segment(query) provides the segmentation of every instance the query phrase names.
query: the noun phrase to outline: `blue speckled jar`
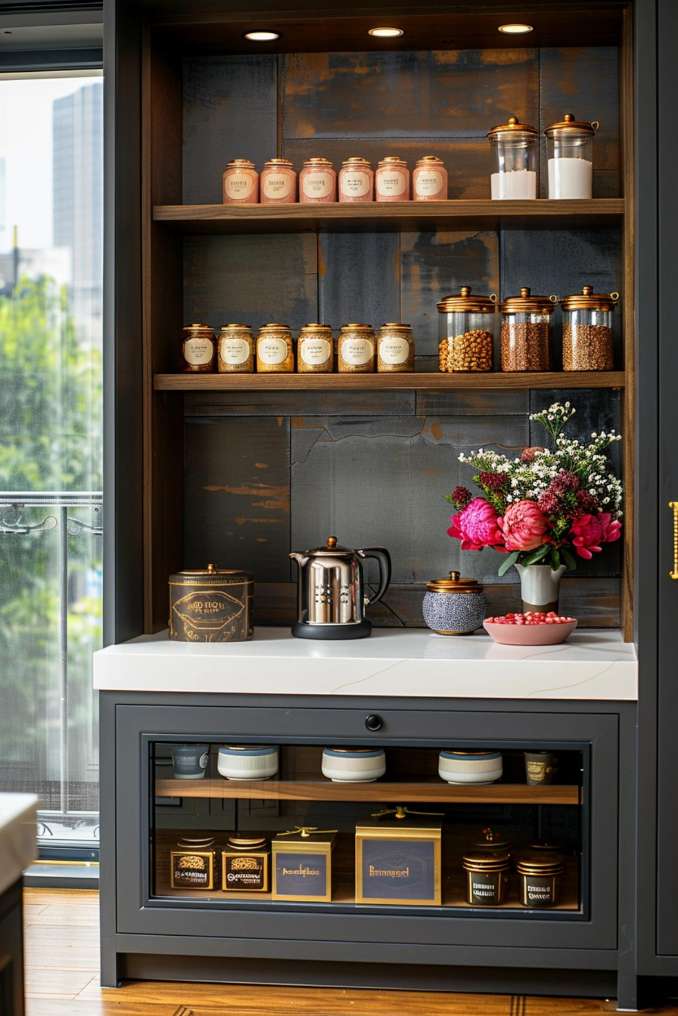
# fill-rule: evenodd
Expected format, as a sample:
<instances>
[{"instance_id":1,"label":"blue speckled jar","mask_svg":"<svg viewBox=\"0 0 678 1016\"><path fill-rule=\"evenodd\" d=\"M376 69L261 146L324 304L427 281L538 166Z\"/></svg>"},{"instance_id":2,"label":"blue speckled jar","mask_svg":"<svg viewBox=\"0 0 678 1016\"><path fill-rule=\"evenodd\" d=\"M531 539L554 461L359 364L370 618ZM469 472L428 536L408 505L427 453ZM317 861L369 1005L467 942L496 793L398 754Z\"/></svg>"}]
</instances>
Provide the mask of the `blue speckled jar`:
<instances>
[{"instance_id":1,"label":"blue speckled jar","mask_svg":"<svg viewBox=\"0 0 678 1016\"><path fill-rule=\"evenodd\" d=\"M451 635L469 635L481 626L486 614L487 605L482 585L474 579L461 577L459 572L452 570L447 578L436 579L428 583L423 602L423 615L426 625L438 634Z\"/></svg>"}]
</instances>

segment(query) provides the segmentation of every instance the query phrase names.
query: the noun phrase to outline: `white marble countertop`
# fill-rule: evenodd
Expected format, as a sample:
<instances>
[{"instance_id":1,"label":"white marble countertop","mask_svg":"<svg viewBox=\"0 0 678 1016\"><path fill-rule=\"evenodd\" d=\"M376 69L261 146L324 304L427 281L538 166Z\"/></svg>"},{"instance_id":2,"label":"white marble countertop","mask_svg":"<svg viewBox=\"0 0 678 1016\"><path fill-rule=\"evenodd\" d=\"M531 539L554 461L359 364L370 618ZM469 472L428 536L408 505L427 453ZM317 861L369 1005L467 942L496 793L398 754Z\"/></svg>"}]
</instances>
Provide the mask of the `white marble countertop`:
<instances>
[{"instance_id":1,"label":"white marble countertop","mask_svg":"<svg viewBox=\"0 0 678 1016\"><path fill-rule=\"evenodd\" d=\"M0 895L21 877L24 870L32 863L36 856L36 815L37 797L31 794L3 793L0 796Z\"/></svg>"},{"instance_id":2,"label":"white marble countertop","mask_svg":"<svg viewBox=\"0 0 678 1016\"><path fill-rule=\"evenodd\" d=\"M287 628L257 628L252 642L197 644L168 641L167 632L108 647L94 654L94 687L100 690L287 695L321 695L395 697L538 699L630 701L637 700L637 661L634 644L624 642L617 630L579 630L563 645L548 647L513 647L497 645L486 635L447 638L422 629L376 629L368 639L324 642L293 638Z\"/></svg>"}]
</instances>

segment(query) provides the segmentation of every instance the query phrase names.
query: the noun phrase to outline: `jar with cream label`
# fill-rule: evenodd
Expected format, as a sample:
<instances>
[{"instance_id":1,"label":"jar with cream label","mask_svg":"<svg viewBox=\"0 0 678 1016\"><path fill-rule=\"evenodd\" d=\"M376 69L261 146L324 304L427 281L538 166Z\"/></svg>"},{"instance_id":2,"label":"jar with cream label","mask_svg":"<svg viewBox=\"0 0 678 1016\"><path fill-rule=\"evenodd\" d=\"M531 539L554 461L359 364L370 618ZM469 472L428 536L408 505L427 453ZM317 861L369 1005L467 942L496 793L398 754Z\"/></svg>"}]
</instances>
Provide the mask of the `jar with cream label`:
<instances>
[{"instance_id":1,"label":"jar with cream label","mask_svg":"<svg viewBox=\"0 0 678 1016\"><path fill-rule=\"evenodd\" d=\"M292 372L294 368L294 352L292 335L288 325L271 323L262 327L258 334L256 346L256 364L257 372L270 372L279 373Z\"/></svg>"},{"instance_id":2,"label":"jar with cream label","mask_svg":"<svg viewBox=\"0 0 678 1016\"><path fill-rule=\"evenodd\" d=\"M377 340L377 372L410 372L414 370L414 358L415 348L410 325L401 323L386 323L379 330Z\"/></svg>"},{"instance_id":3,"label":"jar with cream label","mask_svg":"<svg viewBox=\"0 0 678 1016\"><path fill-rule=\"evenodd\" d=\"M428 155L420 158L417 162L412 175L413 200L418 201L433 201L446 200L448 196L448 172L443 162L438 156Z\"/></svg>"},{"instance_id":4,"label":"jar with cream label","mask_svg":"<svg viewBox=\"0 0 678 1016\"><path fill-rule=\"evenodd\" d=\"M338 372L372 373L375 369L375 339L374 332L371 326L367 324L352 323L342 326L338 341Z\"/></svg>"},{"instance_id":5,"label":"jar with cream label","mask_svg":"<svg viewBox=\"0 0 678 1016\"><path fill-rule=\"evenodd\" d=\"M299 177L299 197L300 203L331 203L336 201L337 193L337 174L331 162L323 157L315 157L305 161Z\"/></svg>"},{"instance_id":6,"label":"jar with cream label","mask_svg":"<svg viewBox=\"0 0 678 1016\"><path fill-rule=\"evenodd\" d=\"M250 325L232 323L222 326L219 332L217 343L217 369L219 373L252 373L254 369L254 340Z\"/></svg>"},{"instance_id":7,"label":"jar with cream label","mask_svg":"<svg viewBox=\"0 0 678 1016\"><path fill-rule=\"evenodd\" d=\"M235 159L228 163L222 178L224 204L246 204L257 203L259 199L259 177L253 162L247 159Z\"/></svg>"},{"instance_id":8,"label":"jar with cream label","mask_svg":"<svg viewBox=\"0 0 678 1016\"><path fill-rule=\"evenodd\" d=\"M262 204L287 204L296 202L297 180L297 174L290 160L282 158L274 158L267 161L262 169L260 176L260 199Z\"/></svg>"},{"instance_id":9,"label":"jar with cream label","mask_svg":"<svg viewBox=\"0 0 678 1016\"><path fill-rule=\"evenodd\" d=\"M209 325L197 323L183 327L181 348L182 368L183 372L196 372L209 373L213 371L215 355L215 339L213 330Z\"/></svg>"},{"instance_id":10,"label":"jar with cream label","mask_svg":"<svg viewBox=\"0 0 678 1016\"><path fill-rule=\"evenodd\" d=\"M374 200L374 172L368 160L362 157L350 157L343 161L339 176L339 203L355 203L370 202Z\"/></svg>"},{"instance_id":11,"label":"jar with cream label","mask_svg":"<svg viewBox=\"0 0 678 1016\"><path fill-rule=\"evenodd\" d=\"M304 326L300 331L297 346L297 371L309 373L332 373L334 364L334 354L332 329L327 325L311 323Z\"/></svg>"},{"instance_id":12,"label":"jar with cream label","mask_svg":"<svg viewBox=\"0 0 678 1016\"><path fill-rule=\"evenodd\" d=\"M375 190L377 202L388 201L408 201L410 196L410 172L406 162L397 156L387 156L379 162L375 176Z\"/></svg>"}]
</instances>

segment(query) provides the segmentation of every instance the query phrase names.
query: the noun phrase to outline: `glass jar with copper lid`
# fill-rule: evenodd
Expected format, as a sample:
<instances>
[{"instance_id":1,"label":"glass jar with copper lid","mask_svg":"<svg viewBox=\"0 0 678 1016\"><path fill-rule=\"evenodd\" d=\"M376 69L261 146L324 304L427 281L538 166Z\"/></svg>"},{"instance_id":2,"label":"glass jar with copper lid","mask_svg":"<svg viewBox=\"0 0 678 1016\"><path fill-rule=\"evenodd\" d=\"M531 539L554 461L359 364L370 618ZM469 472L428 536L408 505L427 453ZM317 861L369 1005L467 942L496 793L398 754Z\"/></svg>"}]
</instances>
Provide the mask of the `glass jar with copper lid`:
<instances>
[{"instance_id":1,"label":"glass jar with copper lid","mask_svg":"<svg viewBox=\"0 0 678 1016\"><path fill-rule=\"evenodd\" d=\"M375 336L371 324L351 323L342 326L338 339L337 348L337 355L338 371L344 373L352 372L357 373L372 373L375 369Z\"/></svg>"},{"instance_id":2,"label":"glass jar with copper lid","mask_svg":"<svg viewBox=\"0 0 678 1016\"><path fill-rule=\"evenodd\" d=\"M577 121L572 113L566 113L562 120L548 126L545 130L547 141L548 173L548 195L550 199L590 199L592 195L593 139L599 125L598 121Z\"/></svg>"},{"instance_id":3,"label":"glass jar with copper lid","mask_svg":"<svg viewBox=\"0 0 678 1016\"><path fill-rule=\"evenodd\" d=\"M534 199L537 195L537 166L538 132L533 126L521 123L517 117L512 115L508 119L506 123L495 126L487 134L492 149L491 199Z\"/></svg>"},{"instance_id":4,"label":"glass jar with copper lid","mask_svg":"<svg viewBox=\"0 0 678 1016\"><path fill-rule=\"evenodd\" d=\"M410 200L410 172L407 163L398 156L387 156L378 163L375 175L375 196L377 202L402 201Z\"/></svg>"},{"instance_id":5,"label":"glass jar with copper lid","mask_svg":"<svg viewBox=\"0 0 678 1016\"><path fill-rule=\"evenodd\" d=\"M517 859L516 868L520 883L520 901L524 907L545 908L556 906L560 900L562 876L565 872L563 858L559 853L550 850L532 849L521 854Z\"/></svg>"},{"instance_id":6,"label":"glass jar with copper lid","mask_svg":"<svg viewBox=\"0 0 678 1016\"><path fill-rule=\"evenodd\" d=\"M339 203L359 203L370 202L374 200L374 172L369 161L362 157L349 157L343 161L339 176Z\"/></svg>"},{"instance_id":7,"label":"glass jar with copper lid","mask_svg":"<svg viewBox=\"0 0 678 1016\"><path fill-rule=\"evenodd\" d=\"M412 175L412 196L415 201L435 201L446 200L448 196L448 173L443 160L434 155L427 155L418 159Z\"/></svg>"},{"instance_id":8,"label":"glass jar with copper lid","mask_svg":"<svg viewBox=\"0 0 678 1016\"><path fill-rule=\"evenodd\" d=\"M488 372L492 370L495 323L496 295L474 295L470 286L462 286L459 293L445 297L437 304L440 325L439 367L442 372Z\"/></svg>"},{"instance_id":9,"label":"glass jar with copper lid","mask_svg":"<svg viewBox=\"0 0 678 1016\"><path fill-rule=\"evenodd\" d=\"M439 634L450 635L462 635L469 634L481 627L486 614L487 604L482 585L475 579L461 576L459 571L450 571L448 576L427 582L427 591L424 596L422 608L424 620L428 627Z\"/></svg>"},{"instance_id":10,"label":"glass jar with copper lid","mask_svg":"<svg viewBox=\"0 0 678 1016\"><path fill-rule=\"evenodd\" d=\"M314 157L306 160L299 176L299 203L331 203L336 201L337 195L337 174L331 161L324 157Z\"/></svg>"},{"instance_id":11,"label":"glass jar with copper lid","mask_svg":"<svg viewBox=\"0 0 678 1016\"><path fill-rule=\"evenodd\" d=\"M548 296L532 295L529 287L521 287L518 296L507 297L501 305L502 316L501 333L501 369L505 372L520 372L550 371L550 361L551 317L558 298L554 295Z\"/></svg>"},{"instance_id":12,"label":"glass jar with copper lid","mask_svg":"<svg viewBox=\"0 0 678 1016\"><path fill-rule=\"evenodd\" d=\"M291 161L284 158L272 158L265 163L260 174L260 200L262 204L286 204L295 203L297 199L297 174Z\"/></svg>"},{"instance_id":13,"label":"glass jar with copper lid","mask_svg":"<svg viewBox=\"0 0 678 1016\"><path fill-rule=\"evenodd\" d=\"M256 344L256 366L257 372L285 373L294 371L294 345L291 331L286 324L270 323L263 326L259 331Z\"/></svg>"},{"instance_id":14,"label":"glass jar with copper lid","mask_svg":"<svg viewBox=\"0 0 678 1016\"><path fill-rule=\"evenodd\" d=\"M213 329L207 324L201 323L194 323L184 327L182 332L181 349L181 368L183 372L208 373L214 371L215 353L215 338Z\"/></svg>"},{"instance_id":15,"label":"glass jar with copper lid","mask_svg":"<svg viewBox=\"0 0 678 1016\"><path fill-rule=\"evenodd\" d=\"M257 203L259 199L259 178L254 163L247 159L235 159L228 163L222 178L223 204L246 204Z\"/></svg>"},{"instance_id":16,"label":"glass jar with copper lid","mask_svg":"<svg viewBox=\"0 0 678 1016\"><path fill-rule=\"evenodd\" d=\"M297 342L297 371L308 373L332 373L334 365L334 346L332 329L327 325L316 323L309 323L300 330Z\"/></svg>"},{"instance_id":17,"label":"glass jar with copper lid","mask_svg":"<svg viewBox=\"0 0 678 1016\"><path fill-rule=\"evenodd\" d=\"M245 324L232 323L221 326L217 340L217 369L219 373L252 373L254 369L254 338L250 326Z\"/></svg>"},{"instance_id":18,"label":"glass jar with copper lid","mask_svg":"<svg viewBox=\"0 0 678 1016\"><path fill-rule=\"evenodd\" d=\"M585 285L579 293L564 297L561 301L563 320L562 346L563 350L563 371L605 371L613 369L614 361L612 318L612 311L619 299L619 293L595 294L591 285Z\"/></svg>"},{"instance_id":19,"label":"glass jar with copper lid","mask_svg":"<svg viewBox=\"0 0 678 1016\"><path fill-rule=\"evenodd\" d=\"M377 371L382 372L410 372L414 371L415 346L411 326L404 323L384 323L377 333Z\"/></svg>"}]
</instances>

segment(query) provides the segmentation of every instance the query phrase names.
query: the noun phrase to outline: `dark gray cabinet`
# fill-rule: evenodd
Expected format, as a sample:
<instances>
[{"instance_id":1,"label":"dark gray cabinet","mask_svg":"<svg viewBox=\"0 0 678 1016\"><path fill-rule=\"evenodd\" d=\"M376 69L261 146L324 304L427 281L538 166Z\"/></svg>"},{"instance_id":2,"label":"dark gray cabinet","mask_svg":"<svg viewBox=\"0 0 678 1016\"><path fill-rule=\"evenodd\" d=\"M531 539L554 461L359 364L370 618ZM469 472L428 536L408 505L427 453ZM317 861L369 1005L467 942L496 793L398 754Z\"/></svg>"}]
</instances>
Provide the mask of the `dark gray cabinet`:
<instances>
[{"instance_id":1,"label":"dark gray cabinet","mask_svg":"<svg viewBox=\"0 0 678 1016\"><path fill-rule=\"evenodd\" d=\"M24 1007L23 938L22 909L22 885L20 880L8 889L0 897L0 1013L4 1016L24 1016Z\"/></svg>"}]
</instances>

